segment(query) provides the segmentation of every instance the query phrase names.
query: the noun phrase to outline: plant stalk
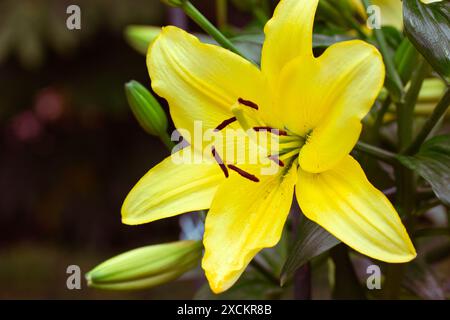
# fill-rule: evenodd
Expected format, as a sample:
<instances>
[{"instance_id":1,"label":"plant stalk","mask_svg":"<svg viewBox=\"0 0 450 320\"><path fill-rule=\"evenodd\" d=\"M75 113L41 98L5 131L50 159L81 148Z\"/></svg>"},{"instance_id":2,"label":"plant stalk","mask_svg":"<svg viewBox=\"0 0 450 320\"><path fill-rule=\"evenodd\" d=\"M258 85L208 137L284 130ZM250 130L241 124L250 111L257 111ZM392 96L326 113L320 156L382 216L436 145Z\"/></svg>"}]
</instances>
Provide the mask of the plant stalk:
<instances>
[{"instance_id":1,"label":"plant stalk","mask_svg":"<svg viewBox=\"0 0 450 320\"><path fill-rule=\"evenodd\" d=\"M397 164L396 155L396 154L386 150L377 147L363 142L358 142L355 148L357 150L372 156L377 159L393 165Z\"/></svg>"},{"instance_id":2,"label":"plant stalk","mask_svg":"<svg viewBox=\"0 0 450 320\"><path fill-rule=\"evenodd\" d=\"M446 92L424 125L419 133L409 146L404 150L404 154L412 155L418 152L422 144L439 121L445 114L450 104L450 90L447 88Z\"/></svg>"},{"instance_id":3,"label":"plant stalk","mask_svg":"<svg viewBox=\"0 0 450 320\"><path fill-rule=\"evenodd\" d=\"M387 73L389 80L390 78L398 91L399 98L395 95L395 100L399 99L400 103L403 99L404 93L404 88L403 83L399 74L395 66L395 64L388 50L388 46L385 38L382 29L376 29L376 28L372 30L374 35L385 64ZM371 0L362 0L364 6L366 10L371 4Z\"/></svg>"},{"instance_id":4,"label":"plant stalk","mask_svg":"<svg viewBox=\"0 0 450 320\"><path fill-rule=\"evenodd\" d=\"M190 1L184 1L181 7L186 14L194 21L206 32L211 36L223 47L241 56L250 61L234 44L213 25Z\"/></svg>"}]
</instances>

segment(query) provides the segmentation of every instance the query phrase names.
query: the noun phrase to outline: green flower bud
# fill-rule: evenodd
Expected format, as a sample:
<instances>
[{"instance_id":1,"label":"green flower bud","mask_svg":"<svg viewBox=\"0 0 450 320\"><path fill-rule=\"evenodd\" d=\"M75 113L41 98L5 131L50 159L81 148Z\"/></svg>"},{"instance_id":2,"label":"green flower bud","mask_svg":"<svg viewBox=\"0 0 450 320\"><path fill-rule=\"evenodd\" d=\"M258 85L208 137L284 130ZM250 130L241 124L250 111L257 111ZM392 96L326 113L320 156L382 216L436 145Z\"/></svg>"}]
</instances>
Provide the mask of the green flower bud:
<instances>
[{"instance_id":1,"label":"green flower bud","mask_svg":"<svg viewBox=\"0 0 450 320\"><path fill-rule=\"evenodd\" d=\"M154 287L174 280L193 268L197 266L200 260L202 251L202 245L201 241L188 240L162 244L154 245L138 248L114 257L102 263L85 275L89 286L102 289L111 290L136 290Z\"/></svg>"},{"instance_id":2,"label":"green flower bud","mask_svg":"<svg viewBox=\"0 0 450 320\"><path fill-rule=\"evenodd\" d=\"M142 128L151 135L161 137L167 137L168 120L164 111L154 96L142 85L138 82L133 80L129 82L125 85L125 89L128 101L132 111Z\"/></svg>"},{"instance_id":3,"label":"green flower bud","mask_svg":"<svg viewBox=\"0 0 450 320\"><path fill-rule=\"evenodd\" d=\"M160 1L167 5L174 7L179 7L183 6L186 1L187 0L162 0Z\"/></svg>"},{"instance_id":4,"label":"green flower bud","mask_svg":"<svg viewBox=\"0 0 450 320\"><path fill-rule=\"evenodd\" d=\"M125 37L129 45L141 54L146 55L148 50L149 45L154 41L161 31L161 27L146 26L132 25L125 28Z\"/></svg>"}]
</instances>

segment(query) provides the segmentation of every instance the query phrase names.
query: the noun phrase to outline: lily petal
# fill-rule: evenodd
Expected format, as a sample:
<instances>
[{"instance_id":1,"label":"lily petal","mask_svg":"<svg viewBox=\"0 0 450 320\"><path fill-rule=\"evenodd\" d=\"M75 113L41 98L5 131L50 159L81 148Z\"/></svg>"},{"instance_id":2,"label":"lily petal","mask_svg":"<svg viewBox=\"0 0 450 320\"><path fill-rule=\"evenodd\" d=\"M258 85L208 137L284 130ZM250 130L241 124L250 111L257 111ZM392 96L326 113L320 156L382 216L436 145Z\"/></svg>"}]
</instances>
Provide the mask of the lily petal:
<instances>
[{"instance_id":1,"label":"lily petal","mask_svg":"<svg viewBox=\"0 0 450 320\"><path fill-rule=\"evenodd\" d=\"M263 72L268 78L272 86L276 86L279 75L284 66L292 60L300 56L309 57L313 57L312 46L312 37L315 12L319 1L317 0L281 0L276 9L273 17L269 20L264 29L265 35L265 40L263 45L261 67Z\"/></svg>"},{"instance_id":2,"label":"lily petal","mask_svg":"<svg viewBox=\"0 0 450 320\"><path fill-rule=\"evenodd\" d=\"M218 165L213 163L191 164L180 164L174 163L172 158L168 157L149 171L134 187L127 196L122 207L122 222L129 225L134 225L146 223L188 212L206 209L210 207L213 197L219 185L225 178L223 173Z\"/></svg>"},{"instance_id":3,"label":"lily petal","mask_svg":"<svg viewBox=\"0 0 450 320\"><path fill-rule=\"evenodd\" d=\"M359 40L353 40L335 44L330 47L319 57L316 66L306 68L308 71L318 69L316 74L304 74L296 75L310 79L311 84L299 90L298 101L302 104L295 104L295 99L286 102L286 114L291 117L298 108L301 115L305 115L305 119L298 119L297 130L304 132L305 128L311 130L307 136L307 141L300 153L299 163L303 170L310 172L322 172L330 169L352 150L358 139L362 128L361 119L368 113L383 85L385 76L384 64L380 53L375 47ZM315 92L321 92L316 99L309 100L302 95L307 95L309 88ZM300 71L303 64L296 60L290 68ZM304 83L304 80L298 80L293 72L288 70L287 75L292 75L294 83Z\"/></svg>"},{"instance_id":4,"label":"lily petal","mask_svg":"<svg viewBox=\"0 0 450 320\"><path fill-rule=\"evenodd\" d=\"M227 119L233 117L231 110L232 106L241 98L257 104L260 108L264 108L264 103L270 102L265 78L257 67L243 58L229 51L215 45L201 43L196 37L178 28L170 26L162 29L161 34L150 47L147 56L147 64L154 91L168 101L172 118L177 128L187 130L193 135L195 121L201 121L203 129L214 129Z\"/></svg>"},{"instance_id":5,"label":"lily petal","mask_svg":"<svg viewBox=\"0 0 450 320\"><path fill-rule=\"evenodd\" d=\"M357 161L348 155L334 169L318 174L314 174L299 170L296 192L296 196L301 209L307 217L322 226L336 237L357 251L375 259L393 263L400 263L412 260L416 255L415 249L397 213L387 198L368 181L362 169Z\"/></svg>"},{"instance_id":6,"label":"lily petal","mask_svg":"<svg viewBox=\"0 0 450 320\"><path fill-rule=\"evenodd\" d=\"M230 176L228 180L221 185L214 199L206 219L204 236L205 254L202 262L202 266L213 292L218 293L225 291L235 283L251 260L261 249L274 246L279 240L292 202L294 185L296 178L296 167L294 164L285 175L258 176L259 182L250 181L237 175Z\"/></svg>"}]
</instances>

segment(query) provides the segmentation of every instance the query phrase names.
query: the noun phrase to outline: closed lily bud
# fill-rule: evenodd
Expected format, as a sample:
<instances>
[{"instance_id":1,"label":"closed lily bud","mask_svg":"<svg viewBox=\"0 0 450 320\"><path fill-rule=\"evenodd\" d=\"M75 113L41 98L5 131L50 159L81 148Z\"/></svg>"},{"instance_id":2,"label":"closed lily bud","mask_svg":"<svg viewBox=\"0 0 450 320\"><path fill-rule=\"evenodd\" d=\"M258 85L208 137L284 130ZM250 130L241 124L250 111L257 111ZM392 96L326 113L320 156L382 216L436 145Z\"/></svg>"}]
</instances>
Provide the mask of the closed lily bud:
<instances>
[{"instance_id":1,"label":"closed lily bud","mask_svg":"<svg viewBox=\"0 0 450 320\"><path fill-rule=\"evenodd\" d=\"M202 245L201 241L188 240L162 244L154 245L138 248L114 257L102 263L85 275L89 286L102 289L111 290L136 290L149 288L163 284L174 280L198 265L202 252Z\"/></svg>"},{"instance_id":2,"label":"closed lily bud","mask_svg":"<svg viewBox=\"0 0 450 320\"><path fill-rule=\"evenodd\" d=\"M168 122L166 114L159 103L153 95L142 85L139 82L132 80L125 85L125 89L128 101L132 111L142 128L151 135L161 137L166 137L167 135Z\"/></svg>"},{"instance_id":3,"label":"closed lily bud","mask_svg":"<svg viewBox=\"0 0 450 320\"><path fill-rule=\"evenodd\" d=\"M130 46L140 53L146 55L149 46L157 37L161 32L161 27L148 26L142 25L132 25L125 28L125 37Z\"/></svg>"}]
</instances>

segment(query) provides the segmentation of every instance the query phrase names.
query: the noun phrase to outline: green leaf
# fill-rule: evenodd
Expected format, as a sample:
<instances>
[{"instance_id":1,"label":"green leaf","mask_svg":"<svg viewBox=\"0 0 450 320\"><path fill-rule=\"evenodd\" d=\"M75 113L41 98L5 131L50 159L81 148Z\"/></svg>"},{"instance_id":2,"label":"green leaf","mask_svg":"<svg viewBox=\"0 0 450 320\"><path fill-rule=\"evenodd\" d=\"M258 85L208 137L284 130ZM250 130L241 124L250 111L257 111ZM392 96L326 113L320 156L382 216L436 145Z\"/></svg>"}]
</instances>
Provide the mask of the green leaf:
<instances>
[{"instance_id":1,"label":"green leaf","mask_svg":"<svg viewBox=\"0 0 450 320\"><path fill-rule=\"evenodd\" d=\"M284 265L281 274L281 284L284 285L293 275L297 269L315 257L337 245L340 241L317 224L303 216L300 222L300 224L298 233L299 237L294 246L291 253Z\"/></svg>"},{"instance_id":2,"label":"green leaf","mask_svg":"<svg viewBox=\"0 0 450 320\"><path fill-rule=\"evenodd\" d=\"M413 72L417 65L418 57L418 53L414 46L413 46L408 38L404 38L395 53L394 58L394 62L403 83L408 83L409 79L410 79Z\"/></svg>"},{"instance_id":3,"label":"green leaf","mask_svg":"<svg viewBox=\"0 0 450 320\"><path fill-rule=\"evenodd\" d=\"M443 202L448 205L450 205L450 135L441 135L433 138L425 142L418 153L414 156L398 156L399 161L404 165L416 172L427 181L428 181L437 197Z\"/></svg>"},{"instance_id":4,"label":"green leaf","mask_svg":"<svg viewBox=\"0 0 450 320\"><path fill-rule=\"evenodd\" d=\"M448 83L450 72L450 1L444 1L427 4L422 3L420 0L403 0L403 12L405 32L408 37L417 49L427 60L431 64L435 70L445 78Z\"/></svg>"},{"instance_id":5,"label":"green leaf","mask_svg":"<svg viewBox=\"0 0 450 320\"><path fill-rule=\"evenodd\" d=\"M414 294L423 299L436 300L444 300L445 296L444 292L430 266L429 266L423 261L417 259L412 262L408 264L402 284L405 288Z\"/></svg>"}]
</instances>

